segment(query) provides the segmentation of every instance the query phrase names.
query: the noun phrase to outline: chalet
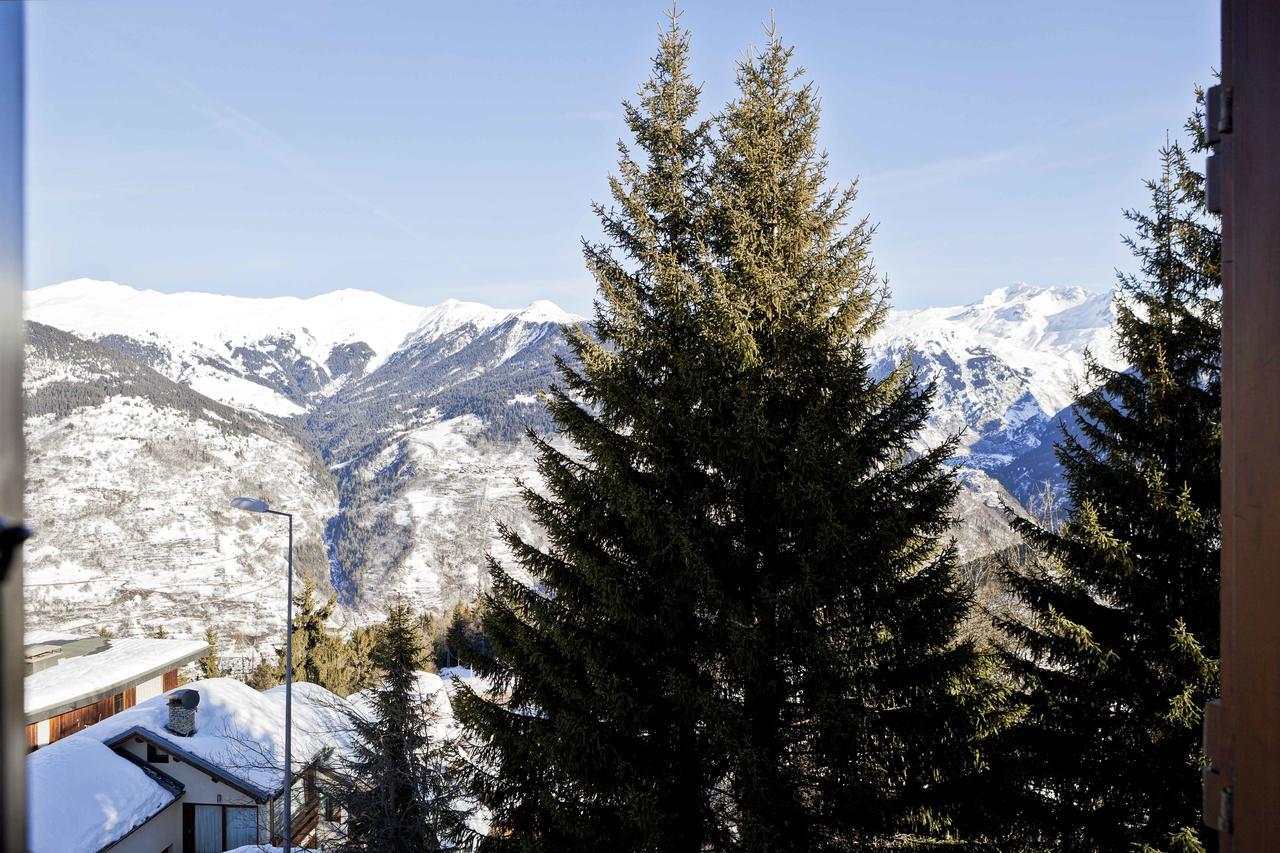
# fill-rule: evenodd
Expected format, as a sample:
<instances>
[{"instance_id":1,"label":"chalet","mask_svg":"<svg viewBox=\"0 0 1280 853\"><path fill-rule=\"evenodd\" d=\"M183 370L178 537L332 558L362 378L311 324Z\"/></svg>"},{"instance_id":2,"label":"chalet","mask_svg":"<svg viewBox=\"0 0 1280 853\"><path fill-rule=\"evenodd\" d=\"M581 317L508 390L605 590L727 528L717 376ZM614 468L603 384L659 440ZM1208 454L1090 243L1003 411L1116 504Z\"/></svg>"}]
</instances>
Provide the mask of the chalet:
<instances>
[{"instance_id":1,"label":"chalet","mask_svg":"<svg viewBox=\"0 0 1280 853\"><path fill-rule=\"evenodd\" d=\"M34 853L131 853L218 853L247 845L281 842L284 803L291 802L293 843L299 846L314 844L323 816L314 774L325 759L344 747L348 704L316 684L300 683L293 687L293 777L287 797L282 780L284 688L259 692L232 678L203 680L140 702L28 756L29 812L29 849Z\"/></svg>"},{"instance_id":2,"label":"chalet","mask_svg":"<svg viewBox=\"0 0 1280 853\"><path fill-rule=\"evenodd\" d=\"M209 646L200 640L82 637L33 631L25 637L24 707L28 750L41 748L177 686L179 668L208 654Z\"/></svg>"}]
</instances>

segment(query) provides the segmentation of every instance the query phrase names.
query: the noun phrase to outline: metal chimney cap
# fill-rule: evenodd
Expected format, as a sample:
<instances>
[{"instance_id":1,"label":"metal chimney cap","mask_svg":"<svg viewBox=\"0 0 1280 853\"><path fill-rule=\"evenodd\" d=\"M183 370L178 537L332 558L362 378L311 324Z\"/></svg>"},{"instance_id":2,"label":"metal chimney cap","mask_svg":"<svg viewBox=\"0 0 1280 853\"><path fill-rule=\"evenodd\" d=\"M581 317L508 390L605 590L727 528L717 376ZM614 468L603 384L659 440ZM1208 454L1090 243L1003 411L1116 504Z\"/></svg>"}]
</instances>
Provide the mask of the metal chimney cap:
<instances>
[{"instance_id":1,"label":"metal chimney cap","mask_svg":"<svg viewBox=\"0 0 1280 853\"><path fill-rule=\"evenodd\" d=\"M198 707L200 700L200 696L197 690L185 689L172 692L169 696L168 700L169 704L180 704L185 710L193 710Z\"/></svg>"}]
</instances>

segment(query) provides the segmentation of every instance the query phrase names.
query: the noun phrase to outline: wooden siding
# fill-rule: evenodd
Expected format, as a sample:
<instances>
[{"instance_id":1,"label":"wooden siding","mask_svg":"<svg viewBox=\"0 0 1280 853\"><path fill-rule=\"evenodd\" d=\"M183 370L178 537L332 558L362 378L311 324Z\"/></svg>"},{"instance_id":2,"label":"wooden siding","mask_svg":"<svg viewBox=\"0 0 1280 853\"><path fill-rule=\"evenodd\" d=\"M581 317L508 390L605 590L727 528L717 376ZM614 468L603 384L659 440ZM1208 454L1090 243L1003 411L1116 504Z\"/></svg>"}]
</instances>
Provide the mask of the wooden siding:
<instances>
[{"instance_id":1,"label":"wooden siding","mask_svg":"<svg viewBox=\"0 0 1280 853\"><path fill-rule=\"evenodd\" d=\"M1280 409L1280 242L1280 203L1280 4L1272 0L1223 0L1221 90L1231 94L1230 122L1220 122L1221 140L1213 157L1221 177L1223 330L1222 368L1221 703L1217 736L1209 735L1213 771L1207 796L1219 804L1218 840L1223 853L1247 853L1277 849L1280 824L1280 588L1275 556L1280 552L1280 445L1276 440Z\"/></svg>"},{"instance_id":2,"label":"wooden siding","mask_svg":"<svg viewBox=\"0 0 1280 853\"><path fill-rule=\"evenodd\" d=\"M136 688L131 687L119 693L87 706L49 718L49 743L55 742L126 709L133 707L136 703ZM36 748L38 722L27 726L28 747Z\"/></svg>"},{"instance_id":3,"label":"wooden siding","mask_svg":"<svg viewBox=\"0 0 1280 853\"><path fill-rule=\"evenodd\" d=\"M294 846L309 846L315 840L311 837L319 825L319 802L314 800L306 804L293 815L291 829L293 837L292 842Z\"/></svg>"},{"instance_id":4,"label":"wooden siding","mask_svg":"<svg viewBox=\"0 0 1280 853\"><path fill-rule=\"evenodd\" d=\"M163 674L162 683L162 691L166 692L178 687L178 670L174 669Z\"/></svg>"}]
</instances>

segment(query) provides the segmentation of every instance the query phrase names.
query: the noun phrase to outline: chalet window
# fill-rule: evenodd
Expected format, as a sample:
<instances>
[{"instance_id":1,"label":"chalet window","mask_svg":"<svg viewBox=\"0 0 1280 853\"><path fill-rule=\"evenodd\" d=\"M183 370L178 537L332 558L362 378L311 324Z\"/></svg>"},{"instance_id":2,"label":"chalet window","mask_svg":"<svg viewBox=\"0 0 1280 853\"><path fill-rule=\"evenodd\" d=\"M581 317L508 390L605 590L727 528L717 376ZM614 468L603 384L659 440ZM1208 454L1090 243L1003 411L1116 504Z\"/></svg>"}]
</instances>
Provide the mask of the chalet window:
<instances>
[{"instance_id":1,"label":"chalet window","mask_svg":"<svg viewBox=\"0 0 1280 853\"><path fill-rule=\"evenodd\" d=\"M113 698L113 713L118 714L124 710L124 693L118 693Z\"/></svg>"},{"instance_id":2,"label":"chalet window","mask_svg":"<svg viewBox=\"0 0 1280 853\"><path fill-rule=\"evenodd\" d=\"M168 763L169 759L167 753L157 749L152 743L147 743L147 761L150 763Z\"/></svg>"},{"instance_id":3,"label":"chalet window","mask_svg":"<svg viewBox=\"0 0 1280 853\"><path fill-rule=\"evenodd\" d=\"M257 809L253 806L228 806L209 804L184 804L184 853L215 853L257 843Z\"/></svg>"},{"instance_id":4,"label":"chalet window","mask_svg":"<svg viewBox=\"0 0 1280 853\"><path fill-rule=\"evenodd\" d=\"M257 811L255 807L224 806L224 839L225 849L233 849L257 843Z\"/></svg>"}]
</instances>

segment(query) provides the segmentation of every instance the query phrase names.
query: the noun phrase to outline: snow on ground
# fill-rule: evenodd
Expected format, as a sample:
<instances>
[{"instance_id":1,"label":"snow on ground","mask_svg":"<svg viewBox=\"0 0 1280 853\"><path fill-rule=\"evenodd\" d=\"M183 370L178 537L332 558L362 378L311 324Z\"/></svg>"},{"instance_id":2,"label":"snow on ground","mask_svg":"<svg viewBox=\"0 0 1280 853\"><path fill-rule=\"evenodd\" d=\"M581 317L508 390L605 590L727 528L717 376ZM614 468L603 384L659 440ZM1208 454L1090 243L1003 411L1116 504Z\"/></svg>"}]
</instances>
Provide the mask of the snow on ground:
<instances>
[{"instance_id":1,"label":"snow on ground","mask_svg":"<svg viewBox=\"0 0 1280 853\"><path fill-rule=\"evenodd\" d=\"M24 646L30 645L63 641L69 641L79 639L79 635L68 634L64 632L37 629L27 631L24 635L23 642Z\"/></svg>"},{"instance_id":2,"label":"snow on ground","mask_svg":"<svg viewBox=\"0 0 1280 853\"><path fill-rule=\"evenodd\" d=\"M1115 363L1110 326L1113 314L1111 294L1076 288L1042 288L1021 284L996 289L973 305L892 311L874 341L882 346L895 339L934 344L953 354L965 355L986 350L1014 369L1026 373L1032 393L1046 412L1053 413L1070 404L1072 383L1083 379L1084 351L1089 348L1105 363Z\"/></svg>"},{"instance_id":3,"label":"snow on ground","mask_svg":"<svg viewBox=\"0 0 1280 853\"><path fill-rule=\"evenodd\" d=\"M454 690L459 685L465 685L481 695L489 692L492 686L487 679L479 675L473 670L465 666L444 667L438 672L447 689Z\"/></svg>"},{"instance_id":4,"label":"snow on ground","mask_svg":"<svg viewBox=\"0 0 1280 853\"><path fill-rule=\"evenodd\" d=\"M205 365L199 365L181 379L194 390L211 398L231 405L247 407L278 417L288 417L304 413L305 409L268 387Z\"/></svg>"},{"instance_id":5,"label":"snow on ground","mask_svg":"<svg viewBox=\"0 0 1280 853\"><path fill-rule=\"evenodd\" d=\"M64 853L101 850L111 845L174 801L176 795L162 786L137 766L120 757L96 738L72 736L38 750L27 758L29 846L31 853Z\"/></svg>"},{"instance_id":6,"label":"snow on ground","mask_svg":"<svg viewBox=\"0 0 1280 853\"><path fill-rule=\"evenodd\" d=\"M295 511L295 565L328 575L321 539L323 523L337 511L337 496L333 483L296 441L279 434L239 431L189 413L155 405L145 399L120 396L63 417L44 415L27 418L28 472L27 513L34 534L24 563L29 624L83 634L107 626L121 636L142 634L164 625L174 637L202 637L208 624L219 628L224 646L256 646L265 635L274 639L283 630L285 587L283 520L230 510L229 499L242 494L266 495L274 504Z\"/></svg>"},{"instance_id":7,"label":"snow on ground","mask_svg":"<svg viewBox=\"0 0 1280 853\"><path fill-rule=\"evenodd\" d=\"M200 640L122 638L113 640L101 651L60 660L54 665L24 678L24 697L25 711L28 715L69 702L88 693L104 690L133 676L150 671L178 658L200 651L206 644Z\"/></svg>"},{"instance_id":8,"label":"snow on ground","mask_svg":"<svg viewBox=\"0 0 1280 853\"><path fill-rule=\"evenodd\" d=\"M412 528L412 547L388 585L387 593L402 592L429 607L444 607L457 598L471 599L486 577L484 554L489 553L504 561L510 553L497 534L498 522L508 523L533 541L540 541L540 533L532 527L524 511L517 480L539 487L541 483L532 446L527 443L498 443L475 438L484 423L469 415L453 419L436 421L407 433L403 440L413 460L413 478L396 502L396 522Z\"/></svg>"}]
</instances>

